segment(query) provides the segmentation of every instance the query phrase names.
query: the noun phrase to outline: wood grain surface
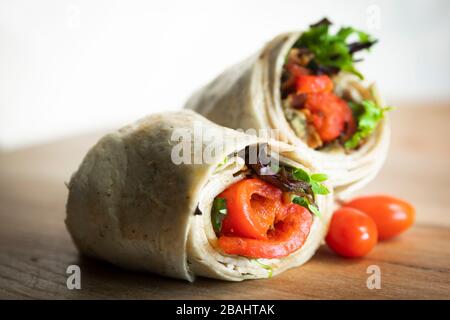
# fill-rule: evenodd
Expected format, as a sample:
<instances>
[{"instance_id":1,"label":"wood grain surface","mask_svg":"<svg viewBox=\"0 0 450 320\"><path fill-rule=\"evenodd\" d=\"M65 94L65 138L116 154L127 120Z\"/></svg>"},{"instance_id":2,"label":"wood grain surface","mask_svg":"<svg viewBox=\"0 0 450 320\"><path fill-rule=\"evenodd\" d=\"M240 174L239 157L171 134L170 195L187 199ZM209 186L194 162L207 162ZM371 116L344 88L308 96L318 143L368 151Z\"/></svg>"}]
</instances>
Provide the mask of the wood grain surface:
<instances>
[{"instance_id":1,"label":"wood grain surface","mask_svg":"<svg viewBox=\"0 0 450 320\"><path fill-rule=\"evenodd\" d=\"M436 106L400 108L392 114L392 145L386 164L379 176L360 193L389 193L410 200L417 207L417 223L411 230L394 240L381 243L366 258L349 260L338 257L323 246L308 264L271 279L233 283L200 278L193 284L149 274L129 272L101 262L79 256L64 226L66 191L64 183L76 169L88 148L101 136L101 132L13 152L0 154L0 298L71 299L111 298L144 299L382 299L450 299L450 172L449 168L450 148L450 106ZM66 286L66 267L75 263L81 267L81 290L68 290ZM381 289L369 290L366 285L369 265L378 265L381 271Z\"/></svg>"}]
</instances>

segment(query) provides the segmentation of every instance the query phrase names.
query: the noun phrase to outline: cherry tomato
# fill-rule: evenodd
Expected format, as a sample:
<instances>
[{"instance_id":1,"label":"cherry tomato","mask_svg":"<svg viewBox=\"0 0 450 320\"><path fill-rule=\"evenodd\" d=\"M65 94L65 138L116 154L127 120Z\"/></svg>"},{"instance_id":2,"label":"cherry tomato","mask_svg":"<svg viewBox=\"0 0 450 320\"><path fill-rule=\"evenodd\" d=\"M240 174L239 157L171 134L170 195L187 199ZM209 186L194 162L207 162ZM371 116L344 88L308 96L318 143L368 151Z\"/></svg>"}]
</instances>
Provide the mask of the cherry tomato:
<instances>
[{"instance_id":1,"label":"cherry tomato","mask_svg":"<svg viewBox=\"0 0 450 320\"><path fill-rule=\"evenodd\" d=\"M375 222L377 226L379 240L389 239L398 235L411 227L415 219L415 210L413 206L405 201L391 196L383 195L360 196L344 205L344 206L360 210L370 216Z\"/></svg>"},{"instance_id":2,"label":"cherry tomato","mask_svg":"<svg viewBox=\"0 0 450 320\"><path fill-rule=\"evenodd\" d=\"M331 220L328 233L326 237L326 243L335 252L345 257L361 257L370 252L377 242L377 228L375 222L366 214L358 210L350 208L339 208L334 214Z\"/></svg>"}]
</instances>

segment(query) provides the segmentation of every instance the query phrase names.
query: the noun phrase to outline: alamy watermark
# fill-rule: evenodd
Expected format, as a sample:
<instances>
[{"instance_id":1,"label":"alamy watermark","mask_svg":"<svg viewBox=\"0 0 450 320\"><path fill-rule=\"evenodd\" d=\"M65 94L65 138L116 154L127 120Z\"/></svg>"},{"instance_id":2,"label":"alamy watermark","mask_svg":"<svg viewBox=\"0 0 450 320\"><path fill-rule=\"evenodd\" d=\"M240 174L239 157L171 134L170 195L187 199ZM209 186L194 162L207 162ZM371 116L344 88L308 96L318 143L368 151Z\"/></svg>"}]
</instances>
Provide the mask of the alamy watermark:
<instances>
[{"instance_id":1,"label":"alamy watermark","mask_svg":"<svg viewBox=\"0 0 450 320\"><path fill-rule=\"evenodd\" d=\"M368 289L370 290L377 289L381 289L381 270L379 266L377 265L369 265L366 270L366 273L371 275L367 278L366 284Z\"/></svg>"},{"instance_id":2,"label":"alamy watermark","mask_svg":"<svg viewBox=\"0 0 450 320\"><path fill-rule=\"evenodd\" d=\"M369 30L380 30L381 28L381 9L378 5L374 4L367 7L366 12L367 16L366 25Z\"/></svg>"},{"instance_id":3,"label":"alamy watermark","mask_svg":"<svg viewBox=\"0 0 450 320\"><path fill-rule=\"evenodd\" d=\"M268 146L267 141L271 141L276 144L280 139L280 129L251 129L245 130L239 129L235 131L224 130L220 128L205 126L201 121L195 121L192 128L177 128L173 130L170 140L172 145L171 158L172 162L176 165L187 164L216 164L222 162L223 157L233 152L246 159L248 164L255 164L259 163L265 165L269 164L274 165L278 165L279 158L277 153L271 153ZM254 148L247 148L245 155L243 147L252 145L257 146Z\"/></svg>"},{"instance_id":4,"label":"alamy watermark","mask_svg":"<svg viewBox=\"0 0 450 320\"><path fill-rule=\"evenodd\" d=\"M69 276L67 277L66 284L67 288L70 290L78 289L79 291L81 288L81 270L79 266L77 265L69 265L66 270L66 272Z\"/></svg>"}]
</instances>

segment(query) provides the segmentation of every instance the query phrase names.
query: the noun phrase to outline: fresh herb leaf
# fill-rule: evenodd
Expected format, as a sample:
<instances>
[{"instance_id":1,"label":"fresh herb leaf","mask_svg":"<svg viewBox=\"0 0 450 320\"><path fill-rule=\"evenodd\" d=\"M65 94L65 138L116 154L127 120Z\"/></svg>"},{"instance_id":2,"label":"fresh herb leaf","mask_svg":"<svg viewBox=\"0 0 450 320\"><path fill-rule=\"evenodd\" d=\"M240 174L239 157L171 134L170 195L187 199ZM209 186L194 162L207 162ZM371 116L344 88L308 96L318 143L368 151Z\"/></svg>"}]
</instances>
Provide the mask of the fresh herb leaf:
<instances>
[{"instance_id":1,"label":"fresh herb leaf","mask_svg":"<svg viewBox=\"0 0 450 320\"><path fill-rule=\"evenodd\" d=\"M271 266L265 264L260 262L258 259L254 259L256 260L251 260L261 267L267 270L268 272L268 278L271 278L273 274L273 270Z\"/></svg>"},{"instance_id":2,"label":"fresh herb leaf","mask_svg":"<svg viewBox=\"0 0 450 320\"><path fill-rule=\"evenodd\" d=\"M294 195L292 199L292 202L299 205L304 207L307 208L308 208L309 202L306 198L297 196Z\"/></svg>"},{"instance_id":3,"label":"fresh herb leaf","mask_svg":"<svg viewBox=\"0 0 450 320\"><path fill-rule=\"evenodd\" d=\"M349 105L351 108L357 121L357 130L350 139L345 142L344 146L348 149L353 149L359 146L363 140L370 136L376 128L380 120L384 118L385 113L393 109L392 107L386 107L384 108L377 105L374 101L370 100L363 100L361 104L349 103Z\"/></svg>"},{"instance_id":4,"label":"fresh herb leaf","mask_svg":"<svg viewBox=\"0 0 450 320\"><path fill-rule=\"evenodd\" d=\"M313 180L310 182L313 192L316 194L325 195L329 193L329 190L322 184Z\"/></svg>"},{"instance_id":5,"label":"fresh herb leaf","mask_svg":"<svg viewBox=\"0 0 450 320\"><path fill-rule=\"evenodd\" d=\"M315 204L311 204L308 199L304 197L294 196L293 195L292 202L296 204L297 204L306 208L312 213L320 218L321 218L321 214L316 205Z\"/></svg>"},{"instance_id":6,"label":"fresh herb leaf","mask_svg":"<svg viewBox=\"0 0 450 320\"><path fill-rule=\"evenodd\" d=\"M315 204L310 204L308 207L309 210L314 214L320 218L322 218L321 214L319 210Z\"/></svg>"},{"instance_id":7,"label":"fresh herb leaf","mask_svg":"<svg viewBox=\"0 0 450 320\"><path fill-rule=\"evenodd\" d=\"M306 182L310 182L310 177L308 173L304 170L300 168L296 168L293 173L294 178L298 180L301 180Z\"/></svg>"},{"instance_id":8,"label":"fresh herb leaf","mask_svg":"<svg viewBox=\"0 0 450 320\"><path fill-rule=\"evenodd\" d=\"M310 184L312 190L314 194L318 194L325 195L329 193L329 190L321 183L320 182L327 180L327 175L323 174L314 174L310 176L309 173L304 170L300 168L296 168L293 173L293 175L295 179L304 181Z\"/></svg>"},{"instance_id":9,"label":"fresh herb leaf","mask_svg":"<svg viewBox=\"0 0 450 320\"><path fill-rule=\"evenodd\" d=\"M328 178L329 177L325 174L320 173L316 173L311 175L311 179L317 182L322 182L327 180Z\"/></svg>"},{"instance_id":10,"label":"fresh herb leaf","mask_svg":"<svg viewBox=\"0 0 450 320\"><path fill-rule=\"evenodd\" d=\"M329 28L331 24L328 20L324 19L320 22L310 26L309 30L303 33L294 45L297 48L305 48L311 51L314 57L308 67L319 73L336 73L342 70L352 73L363 79L362 75L354 66L353 54L358 51L371 48L370 47L377 42L368 34L351 27L343 27L334 35L329 32ZM359 42L347 43L349 38L353 35L357 35Z\"/></svg>"},{"instance_id":11,"label":"fresh herb leaf","mask_svg":"<svg viewBox=\"0 0 450 320\"><path fill-rule=\"evenodd\" d=\"M212 208L211 213L211 218L214 230L216 233L220 233L222 226L222 222L225 217L227 213L226 199L218 197L214 199Z\"/></svg>"}]
</instances>

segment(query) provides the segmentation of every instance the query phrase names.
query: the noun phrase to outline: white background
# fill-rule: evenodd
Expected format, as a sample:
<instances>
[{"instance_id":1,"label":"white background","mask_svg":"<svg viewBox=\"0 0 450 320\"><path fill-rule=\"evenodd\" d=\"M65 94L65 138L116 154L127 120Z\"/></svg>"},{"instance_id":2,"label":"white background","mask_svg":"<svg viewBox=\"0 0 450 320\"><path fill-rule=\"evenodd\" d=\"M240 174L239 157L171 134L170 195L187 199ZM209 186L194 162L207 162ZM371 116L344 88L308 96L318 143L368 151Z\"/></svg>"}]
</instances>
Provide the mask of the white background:
<instances>
[{"instance_id":1,"label":"white background","mask_svg":"<svg viewBox=\"0 0 450 320\"><path fill-rule=\"evenodd\" d=\"M322 0L296 1L206 1L134 1L0 0L0 149L12 149L101 128L121 125L149 113L180 108L191 92L211 79L226 67L250 55L272 37L283 31L301 29L325 16L337 24L345 24L367 30L381 40L376 46L360 68L367 74L367 78L376 80L388 102L406 101L425 104L440 101L450 101L450 0L382 1L326 1Z\"/></svg>"}]
</instances>

